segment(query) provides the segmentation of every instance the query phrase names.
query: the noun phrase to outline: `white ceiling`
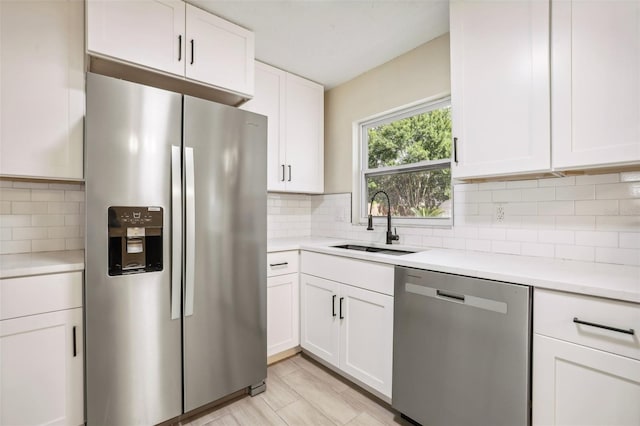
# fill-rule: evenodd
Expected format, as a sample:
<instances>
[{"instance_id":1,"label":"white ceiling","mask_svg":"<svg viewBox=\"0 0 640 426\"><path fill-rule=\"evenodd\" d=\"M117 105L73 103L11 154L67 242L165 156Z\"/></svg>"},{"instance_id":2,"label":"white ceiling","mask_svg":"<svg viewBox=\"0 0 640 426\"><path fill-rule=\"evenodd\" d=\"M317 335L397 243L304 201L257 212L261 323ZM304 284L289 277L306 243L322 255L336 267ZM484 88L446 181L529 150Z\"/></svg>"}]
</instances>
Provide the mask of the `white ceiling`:
<instances>
[{"instance_id":1,"label":"white ceiling","mask_svg":"<svg viewBox=\"0 0 640 426\"><path fill-rule=\"evenodd\" d=\"M255 32L255 57L259 60L322 84L328 89L341 84L422 44L449 31L449 0L211 0L188 0L193 4Z\"/></svg>"}]
</instances>

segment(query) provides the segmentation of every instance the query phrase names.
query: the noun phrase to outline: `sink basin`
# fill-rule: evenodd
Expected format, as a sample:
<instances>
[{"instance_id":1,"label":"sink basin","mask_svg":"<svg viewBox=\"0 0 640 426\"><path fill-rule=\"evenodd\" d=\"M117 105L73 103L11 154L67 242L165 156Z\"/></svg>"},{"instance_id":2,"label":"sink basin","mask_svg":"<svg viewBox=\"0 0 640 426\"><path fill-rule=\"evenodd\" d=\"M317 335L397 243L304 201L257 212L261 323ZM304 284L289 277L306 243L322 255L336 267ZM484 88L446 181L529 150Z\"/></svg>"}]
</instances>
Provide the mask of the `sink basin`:
<instances>
[{"instance_id":1,"label":"sink basin","mask_svg":"<svg viewBox=\"0 0 640 426\"><path fill-rule=\"evenodd\" d=\"M332 247L350 250L362 251L367 252L384 254L393 255L404 255L414 253L414 251L401 250L388 248L384 247L379 247L367 246L351 244L347 244L343 245L337 245Z\"/></svg>"}]
</instances>

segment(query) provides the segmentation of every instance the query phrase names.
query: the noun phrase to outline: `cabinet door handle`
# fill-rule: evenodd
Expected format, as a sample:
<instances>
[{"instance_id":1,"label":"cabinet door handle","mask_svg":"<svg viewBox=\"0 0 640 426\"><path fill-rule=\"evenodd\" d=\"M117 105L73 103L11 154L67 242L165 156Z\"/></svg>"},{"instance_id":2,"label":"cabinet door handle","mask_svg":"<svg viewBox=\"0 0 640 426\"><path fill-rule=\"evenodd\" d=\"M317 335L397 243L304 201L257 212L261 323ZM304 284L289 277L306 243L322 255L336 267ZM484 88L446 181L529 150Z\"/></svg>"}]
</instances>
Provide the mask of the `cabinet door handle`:
<instances>
[{"instance_id":1,"label":"cabinet door handle","mask_svg":"<svg viewBox=\"0 0 640 426\"><path fill-rule=\"evenodd\" d=\"M608 330L622 333L632 335L636 334L634 329L623 329L609 326L590 322L580 320L576 317L574 317L573 322L577 324L585 325Z\"/></svg>"},{"instance_id":2,"label":"cabinet door handle","mask_svg":"<svg viewBox=\"0 0 640 426\"><path fill-rule=\"evenodd\" d=\"M73 357L75 357L77 356L77 352L76 335L76 326L73 326L72 330L73 340Z\"/></svg>"},{"instance_id":3,"label":"cabinet door handle","mask_svg":"<svg viewBox=\"0 0 640 426\"><path fill-rule=\"evenodd\" d=\"M190 43L191 47L191 59L190 64L193 65L194 63L194 39L191 39Z\"/></svg>"},{"instance_id":4,"label":"cabinet door handle","mask_svg":"<svg viewBox=\"0 0 640 426\"><path fill-rule=\"evenodd\" d=\"M288 262L283 262L279 263L276 263L270 264L270 267L273 267L284 266L288 265Z\"/></svg>"},{"instance_id":5,"label":"cabinet door handle","mask_svg":"<svg viewBox=\"0 0 640 426\"><path fill-rule=\"evenodd\" d=\"M282 164L282 177L281 181L284 182L285 180L285 166L286 165Z\"/></svg>"},{"instance_id":6,"label":"cabinet door handle","mask_svg":"<svg viewBox=\"0 0 640 426\"><path fill-rule=\"evenodd\" d=\"M344 299L342 296L339 300L339 319L344 319L342 308L343 304L342 303Z\"/></svg>"},{"instance_id":7,"label":"cabinet door handle","mask_svg":"<svg viewBox=\"0 0 640 426\"><path fill-rule=\"evenodd\" d=\"M332 317L336 317L335 306L335 302L336 296L335 293L332 297Z\"/></svg>"},{"instance_id":8,"label":"cabinet door handle","mask_svg":"<svg viewBox=\"0 0 640 426\"><path fill-rule=\"evenodd\" d=\"M288 165L288 170L289 174L288 181L291 182L292 178L291 173L292 169L291 165Z\"/></svg>"},{"instance_id":9,"label":"cabinet door handle","mask_svg":"<svg viewBox=\"0 0 640 426\"><path fill-rule=\"evenodd\" d=\"M458 138L454 136L453 141L454 142L453 145L454 161L457 165L458 161L457 155L458 153L457 144Z\"/></svg>"},{"instance_id":10,"label":"cabinet door handle","mask_svg":"<svg viewBox=\"0 0 640 426\"><path fill-rule=\"evenodd\" d=\"M179 35L178 37L179 41L178 58L178 62L180 62L182 58L182 46L181 48L182 42L182 35Z\"/></svg>"}]
</instances>

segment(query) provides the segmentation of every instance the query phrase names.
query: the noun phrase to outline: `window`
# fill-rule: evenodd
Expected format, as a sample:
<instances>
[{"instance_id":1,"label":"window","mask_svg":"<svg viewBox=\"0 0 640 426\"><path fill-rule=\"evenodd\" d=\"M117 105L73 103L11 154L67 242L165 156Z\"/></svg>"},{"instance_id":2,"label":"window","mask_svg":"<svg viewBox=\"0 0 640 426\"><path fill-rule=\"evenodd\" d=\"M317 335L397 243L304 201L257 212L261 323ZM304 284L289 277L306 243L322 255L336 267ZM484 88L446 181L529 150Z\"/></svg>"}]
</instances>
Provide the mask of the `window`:
<instances>
[{"instance_id":1,"label":"window","mask_svg":"<svg viewBox=\"0 0 640 426\"><path fill-rule=\"evenodd\" d=\"M381 115L358 124L360 155L359 179L360 198L359 207L360 221L367 217L370 209L373 216L386 216L389 207L383 194L379 194L371 204L371 196L381 189L389 195L392 216L398 221L405 224L450 225L452 216L451 155L451 117L450 102L449 98L435 102L425 102Z\"/></svg>"}]
</instances>

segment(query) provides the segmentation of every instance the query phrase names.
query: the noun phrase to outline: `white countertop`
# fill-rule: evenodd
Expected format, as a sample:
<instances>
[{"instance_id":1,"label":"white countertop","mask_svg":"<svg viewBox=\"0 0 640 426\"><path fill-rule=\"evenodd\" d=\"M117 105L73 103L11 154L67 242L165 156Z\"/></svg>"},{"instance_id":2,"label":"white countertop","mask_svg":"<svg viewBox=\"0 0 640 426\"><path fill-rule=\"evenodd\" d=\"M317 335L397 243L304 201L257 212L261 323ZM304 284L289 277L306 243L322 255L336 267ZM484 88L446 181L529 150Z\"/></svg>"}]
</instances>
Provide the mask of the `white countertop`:
<instances>
[{"instance_id":1,"label":"white countertop","mask_svg":"<svg viewBox=\"0 0 640 426\"><path fill-rule=\"evenodd\" d=\"M26 276L58 273L84 270L84 250L74 250L72 251L36 252L32 253L12 254L0 255L0 278L8 278Z\"/></svg>"},{"instance_id":2,"label":"white countertop","mask_svg":"<svg viewBox=\"0 0 640 426\"><path fill-rule=\"evenodd\" d=\"M268 243L268 251L294 250L299 249L383 263L509 282L550 289L640 303L640 267L532 257L436 248L432 249L393 245L394 249L420 250L415 253L400 256L379 254L335 248L330 246L347 243L363 245L386 246L379 244L372 244L364 242L314 238L294 239L289 238L281 241L271 239Z\"/></svg>"}]
</instances>

